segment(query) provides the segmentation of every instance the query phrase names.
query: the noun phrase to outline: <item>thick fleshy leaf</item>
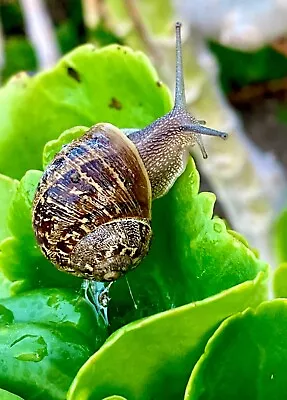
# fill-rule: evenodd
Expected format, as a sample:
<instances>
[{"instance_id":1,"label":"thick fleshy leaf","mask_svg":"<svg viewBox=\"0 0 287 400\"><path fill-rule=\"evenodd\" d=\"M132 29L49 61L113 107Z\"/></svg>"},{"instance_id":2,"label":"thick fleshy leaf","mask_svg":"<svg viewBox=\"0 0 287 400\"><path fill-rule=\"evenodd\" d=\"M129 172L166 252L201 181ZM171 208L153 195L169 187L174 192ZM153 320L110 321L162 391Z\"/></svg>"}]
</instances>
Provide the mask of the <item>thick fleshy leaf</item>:
<instances>
[{"instance_id":1,"label":"thick fleshy leaf","mask_svg":"<svg viewBox=\"0 0 287 400\"><path fill-rule=\"evenodd\" d=\"M10 232L8 226L8 212L11 200L17 188L18 181L10 178L4 175L0 175L0 241L9 236Z\"/></svg>"},{"instance_id":2,"label":"thick fleshy leaf","mask_svg":"<svg viewBox=\"0 0 287 400\"><path fill-rule=\"evenodd\" d=\"M131 128L144 126L166 113L170 108L170 96L166 86L158 84L158 76L147 58L141 52L135 52L128 48L116 45L112 45L102 49L97 49L92 45L85 45L76 49L61 59L54 68L31 77L24 73L20 73L11 79L0 91L0 126L1 130L0 147L0 172L16 178L21 178L27 169L40 169L42 165L42 153L45 143L49 140L55 139L66 129L79 125L91 126L97 122L109 122L121 127Z\"/></svg>"},{"instance_id":3,"label":"thick fleshy leaf","mask_svg":"<svg viewBox=\"0 0 287 400\"><path fill-rule=\"evenodd\" d=\"M69 290L47 289L41 289L29 292L1 300L0 305L0 324L19 323L38 323L51 326L51 329L56 326L57 328L66 327L70 327L74 328L87 338L88 342L91 343L91 349L97 350L107 337L107 332L102 318L97 318L94 310L92 306L79 295L81 294L76 295L74 291Z\"/></svg>"},{"instance_id":4,"label":"thick fleshy leaf","mask_svg":"<svg viewBox=\"0 0 287 400\"><path fill-rule=\"evenodd\" d=\"M287 297L287 263L281 263L274 272L273 275L273 289L275 297Z\"/></svg>"},{"instance_id":5,"label":"thick fleshy leaf","mask_svg":"<svg viewBox=\"0 0 287 400\"><path fill-rule=\"evenodd\" d=\"M75 379L69 391L68 400L96 400L116 393L130 399L136 398L147 399L181 399L192 368L200 356L209 337L222 320L236 312L242 311L249 306L256 306L264 299L266 290L266 273L260 272L257 278L253 281L246 282L211 298L167 311L125 326L113 334L105 343L98 352L94 354L80 370Z\"/></svg>"},{"instance_id":6,"label":"thick fleshy leaf","mask_svg":"<svg viewBox=\"0 0 287 400\"><path fill-rule=\"evenodd\" d=\"M0 385L3 389L12 391L26 399L28 398L48 400L63 400L66 396L66 392L73 378L80 367L92 353L85 337L75 329L70 327L52 328L41 324L25 323L16 323L5 326L1 324L0 329L0 362L1 366L0 375Z\"/></svg>"},{"instance_id":7,"label":"thick fleshy leaf","mask_svg":"<svg viewBox=\"0 0 287 400\"><path fill-rule=\"evenodd\" d=\"M16 395L12 393L2 389L0 389L0 399L3 400L23 400L23 398Z\"/></svg>"},{"instance_id":8,"label":"thick fleshy leaf","mask_svg":"<svg viewBox=\"0 0 287 400\"><path fill-rule=\"evenodd\" d=\"M286 332L287 328L287 299L277 299L262 304L255 310L249 309L226 320L222 324L209 341L203 354L193 370L190 379L186 392L185 400L191 400L204 399L208 400L229 399L285 400L287 396L286 376L287 346Z\"/></svg>"}]
</instances>

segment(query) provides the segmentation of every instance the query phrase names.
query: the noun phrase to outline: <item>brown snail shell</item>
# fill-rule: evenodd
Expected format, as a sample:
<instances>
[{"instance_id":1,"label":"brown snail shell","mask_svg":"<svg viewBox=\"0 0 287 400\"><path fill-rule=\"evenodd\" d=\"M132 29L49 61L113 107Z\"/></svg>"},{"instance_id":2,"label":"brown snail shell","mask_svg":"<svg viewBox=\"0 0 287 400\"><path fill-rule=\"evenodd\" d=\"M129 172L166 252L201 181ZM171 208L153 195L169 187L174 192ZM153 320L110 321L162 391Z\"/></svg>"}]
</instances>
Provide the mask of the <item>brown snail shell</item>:
<instances>
[{"instance_id":1,"label":"brown snail shell","mask_svg":"<svg viewBox=\"0 0 287 400\"><path fill-rule=\"evenodd\" d=\"M80 277L101 281L115 280L128 270L136 267L148 251L152 233L150 228L151 212L151 186L145 167L134 144L116 127L106 122L94 126L81 137L63 148L44 172L38 187L33 206L33 225L37 240L45 256L60 269Z\"/></svg>"}]
</instances>

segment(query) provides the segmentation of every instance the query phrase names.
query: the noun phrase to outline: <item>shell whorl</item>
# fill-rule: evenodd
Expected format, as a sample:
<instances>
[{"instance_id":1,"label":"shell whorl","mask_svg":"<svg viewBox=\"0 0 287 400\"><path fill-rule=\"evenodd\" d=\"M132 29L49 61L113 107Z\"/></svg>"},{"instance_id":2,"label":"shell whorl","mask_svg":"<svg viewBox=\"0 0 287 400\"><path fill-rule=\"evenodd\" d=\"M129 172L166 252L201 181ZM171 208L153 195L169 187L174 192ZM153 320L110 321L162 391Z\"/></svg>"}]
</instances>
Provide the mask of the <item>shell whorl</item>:
<instances>
[{"instance_id":1,"label":"shell whorl","mask_svg":"<svg viewBox=\"0 0 287 400\"><path fill-rule=\"evenodd\" d=\"M130 218L141 219L149 222L151 218L151 186L145 168L134 144L117 128L110 124L102 123L94 126L81 137L63 148L57 155L44 173L38 187L34 201L33 210L33 225L38 243L44 253L58 268L76 275L81 275L78 270L76 273L71 259L71 255L76 245L99 226L114 220Z\"/></svg>"},{"instance_id":2,"label":"shell whorl","mask_svg":"<svg viewBox=\"0 0 287 400\"><path fill-rule=\"evenodd\" d=\"M147 253L149 249L152 232L149 222L142 219L130 218L114 220L99 226L92 232L79 241L75 247L71 255L71 259L75 275L83 276L87 279L94 279L98 281L112 281L117 279L128 271L135 268L141 261Z\"/></svg>"}]
</instances>

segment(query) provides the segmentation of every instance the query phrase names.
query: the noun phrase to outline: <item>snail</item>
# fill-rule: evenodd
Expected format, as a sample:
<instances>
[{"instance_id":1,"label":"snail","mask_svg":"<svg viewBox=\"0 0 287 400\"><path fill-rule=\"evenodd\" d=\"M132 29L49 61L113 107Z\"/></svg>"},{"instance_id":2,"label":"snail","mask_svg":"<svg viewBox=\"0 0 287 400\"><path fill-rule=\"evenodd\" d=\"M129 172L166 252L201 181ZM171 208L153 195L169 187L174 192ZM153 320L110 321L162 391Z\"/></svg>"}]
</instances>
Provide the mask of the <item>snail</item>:
<instances>
[{"instance_id":1,"label":"snail","mask_svg":"<svg viewBox=\"0 0 287 400\"><path fill-rule=\"evenodd\" d=\"M197 142L204 158L208 157L202 142L201 135L210 135L226 139L228 134L202 126L205 121L198 121L187 111L184 87L181 40L181 24L176 22L176 78L175 101L173 110L142 129L129 130L129 134L108 123L99 123L93 126L81 137L62 148L45 170L37 188L33 204L33 226L37 241L43 253L58 269L91 281L112 282L138 266L149 250L152 235L151 222L151 204L153 200L165 195L185 169L191 148Z\"/></svg>"}]
</instances>

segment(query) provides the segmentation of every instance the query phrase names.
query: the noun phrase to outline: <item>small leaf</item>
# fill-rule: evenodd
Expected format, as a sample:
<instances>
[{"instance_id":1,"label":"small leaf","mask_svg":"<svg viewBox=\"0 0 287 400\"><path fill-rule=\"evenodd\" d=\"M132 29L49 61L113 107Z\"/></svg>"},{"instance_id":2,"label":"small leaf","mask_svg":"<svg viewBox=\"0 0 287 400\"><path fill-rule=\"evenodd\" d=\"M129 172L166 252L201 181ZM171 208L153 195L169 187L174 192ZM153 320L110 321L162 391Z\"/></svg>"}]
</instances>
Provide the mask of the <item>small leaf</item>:
<instances>
[{"instance_id":1,"label":"small leaf","mask_svg":"<svg viewBox=\"0 0 287 400\"><path fill-rule=\"evenodd\" d=\"M208 400L227 399L247 399L268 400L272 399L283 400L287 398L286 374L287 352L287 341L286 337L287 323L287 300L278 299L263 303L255 310L249 309L224 321L206 345L205 351L193 370L186 391L185 400L195 400L204 399Z\"/></svg>"},{"instance_id":2,"label":"small leaf","mask_svg":"<svg viewBox=\"0 0 287 400\"><path fill-rule=\"evenodd\" d=\"M236 312L243 311L246 307L258 305L264 298L267 277L266 273L260 272L255 280L243 283L220 294L200 302L192 303L127 325L116 332L108 339L98 352L94 354L80 370L75 379L69 391L68 400L82 400L91 399L96 400L117 393L129 399L139 398L143 399L178 399L182 398L188 378L193 366L200 356L209 337L222 320Z\"/></svg>"}]
</instances>

